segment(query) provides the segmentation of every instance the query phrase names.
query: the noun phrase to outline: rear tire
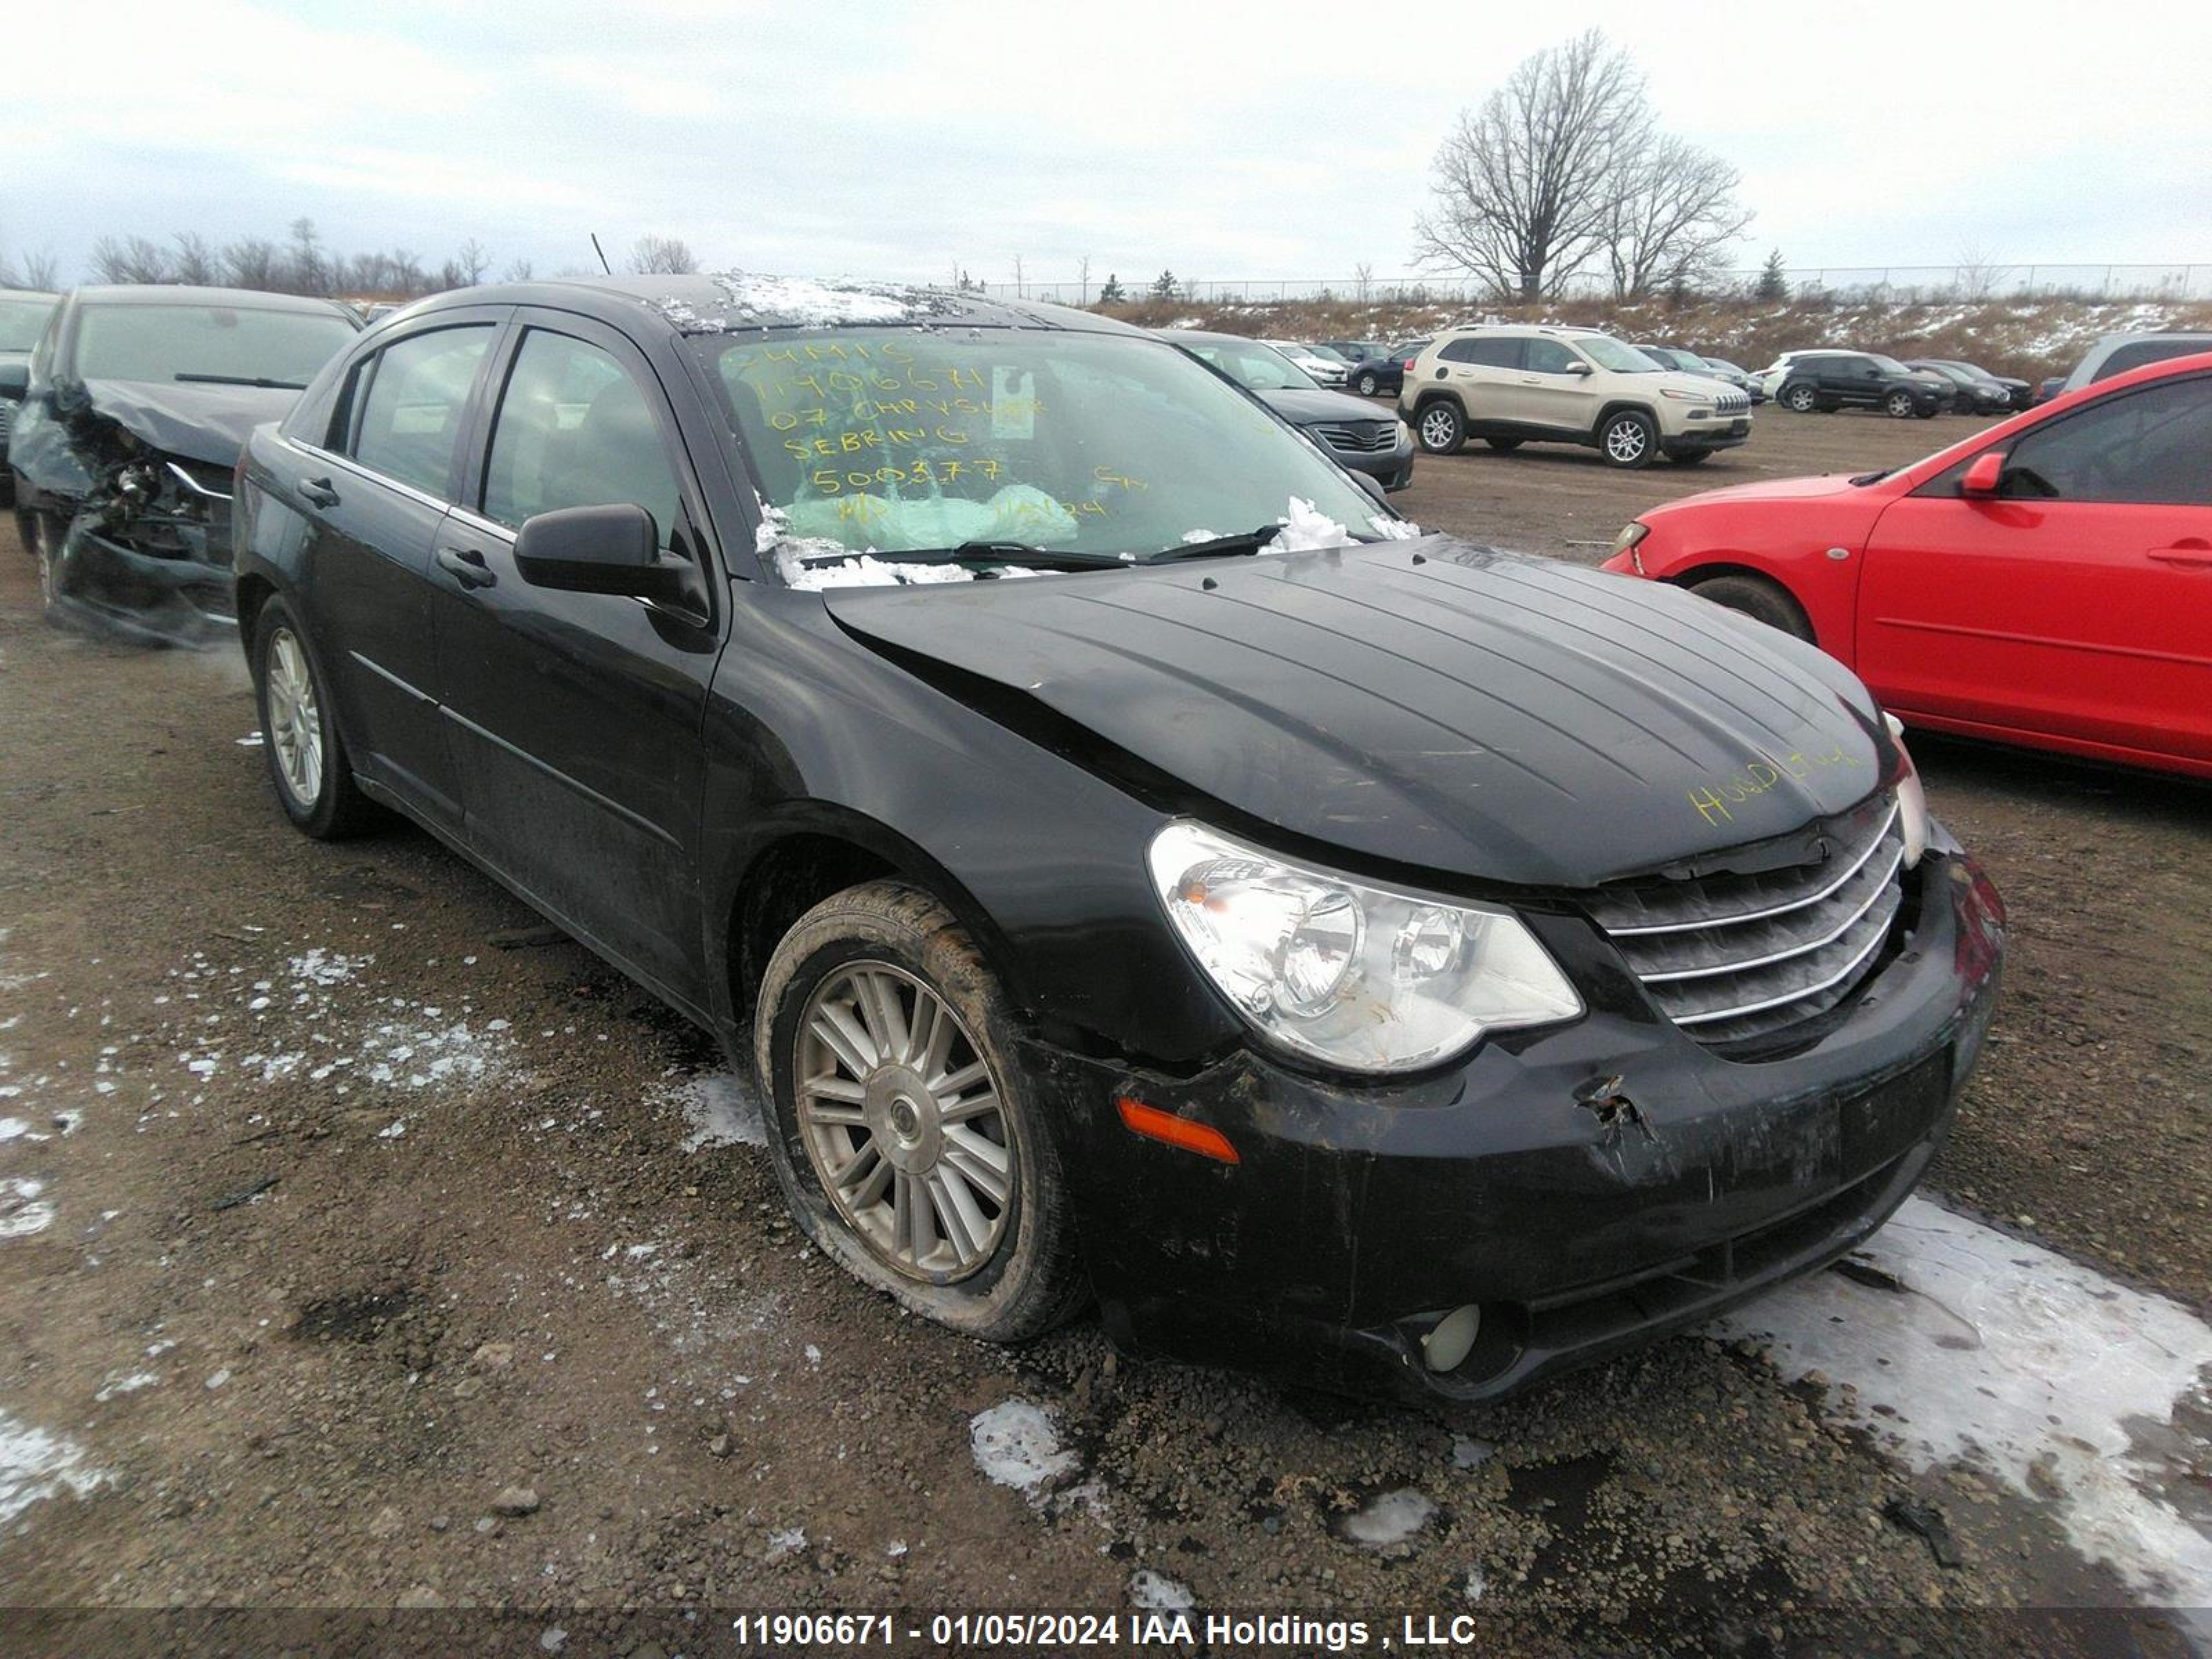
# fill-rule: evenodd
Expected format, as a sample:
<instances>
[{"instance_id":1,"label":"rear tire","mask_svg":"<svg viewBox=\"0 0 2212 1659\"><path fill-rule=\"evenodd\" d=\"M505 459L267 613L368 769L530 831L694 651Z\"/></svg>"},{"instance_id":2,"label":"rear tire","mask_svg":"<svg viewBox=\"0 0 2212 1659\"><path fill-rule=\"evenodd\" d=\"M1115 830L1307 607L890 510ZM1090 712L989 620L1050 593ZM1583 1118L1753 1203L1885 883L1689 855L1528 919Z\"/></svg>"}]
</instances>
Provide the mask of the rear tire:
<instances>
[{"instance_id":1,"label":"rear tire","mask_svg":"<svg viewBox=\"0 0 2212 1659\"><path fill-rule=\"evenodd\" d=\"M969 938L946 908L925 892L892 880L852 887L813 907L791 928L769 958L757 1004L754 1059L769 1109L771 1159L792 1211L811 1240L864 1283L961 1334L1002 1344L1030 1340L1066 1321L1089 1297L1054 1130L1021 1064L1018 1020Z\"/></svg>"},{"instance_id":2,"label":"rear tire","mask_svg":"<svg viewBox=\"0 0 2212 1659\"><path fill-rule=\"evenodd\" d=\"M1439 398L1421 410L1417 417L1415 429L1419 447L1426 453L1439 455L1455 454L1464 445L1466 432L1464 415L1457 404L1448 398Z\"/></svg>"},{"instance_id":3,"label":"rear tire","mask_svg":"<svg viewBox=\"0 0 2212 1659\"><path fill-rule=\"evenodd\" d=\"M1808 643L1817 643L1812 627L1802 607L1779 584L1757 575L1729 574L1712 577L1692 585L1689 590L1699 597L1738 612Z\"/></svg>"},{"instance_id":4,"label":"rear tire","mask_svg":"<svg viewBox=\"0 0 2212 1659\"><path fill-rule=\"evenodd\" d=\"M1817 395L1812 386L1801 385L1784 387L1777 399L1784 408L1800 414L1812 412L1816 407L1818 401Z\"/></svg>"},{"instance_id":5,"label":"rear tire","mask_svg":"<svg viewBox=\"0 0 2212 1659\"><path fill-rule=\"evenodd\" d=\"M280 805L295 826L314 840L339 840L359 833L376 823L380 810L359 789L338 733L326 683L303 629L283 598L271 596L254 620L251 659L265 760Z\"/></svg>"},{"instance_id":6,"label":"rear tire","mask_svg":"<svg viewBox=\"0 0 2212 1659\"><path fill-rule=\"evenodd\" d=\"M1518 437L1490 437L1485 440L1488 447L1498 453L1510 453L1521 447L1524 441Z\"/></svg>"},{"instance_id":7,"label":"rear tire","mask_svg":"<svg viewBox=\"0 0 2212 1659\"><path fill-rule=\"evenodd\" d=\"M1623 470L1639 470L1649 465L1658 449L1657 428L1649 416L1633 410L1617 412L1602 422L1597 434L1599 453L1607 465Z\"/></svg>"}]
</instances>

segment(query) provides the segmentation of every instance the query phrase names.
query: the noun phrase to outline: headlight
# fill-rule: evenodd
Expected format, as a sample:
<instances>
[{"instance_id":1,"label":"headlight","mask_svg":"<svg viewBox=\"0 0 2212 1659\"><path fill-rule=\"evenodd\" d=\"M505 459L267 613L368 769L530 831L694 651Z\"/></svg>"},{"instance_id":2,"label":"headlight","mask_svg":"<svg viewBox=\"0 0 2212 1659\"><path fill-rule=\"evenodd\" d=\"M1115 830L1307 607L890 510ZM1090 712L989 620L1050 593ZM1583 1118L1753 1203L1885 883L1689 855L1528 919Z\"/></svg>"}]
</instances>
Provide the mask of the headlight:
<instances>
[{"instance_id":1,"label":"headlight","mask_svg":"<svg viewBox=\"0 0 2212 1659\"><path fill-rule=\"evenodd\" d=\"M1408 423L1401 418L1396 423L1396 447L1401 448L1412 447L1413 441L1413 432Z\"/></svg>"},{"instance_id":2,"label":"headlight","mask_svg":"<svg viewBox=\"0 0 2212 1659\"><path fill-rule=\"evenodd\" d=\"M1648 527L1638 521L1632 520L1623 526L1613 539L1609 557L1616 557L1626 552L1632 552L1650 533ZM1639 560L1638 569L1640 574L1641 568Z\"/></svg>"},{"instance_id":3,"label":"headlight","mask_svg":"<svg viewBox=\"0 0 2212 1659\"><path fill-rule=\"evenodd\" d=\"M1904 724L1893 714L1885 712L1884 718L1900 759L1900 769L1896 786L1901 825L1905 840L1905 864L1907 868L1916 867L1928 846L1929 819L1923 783L1904 742Z\"/></svg>"},{"instance_id":4,"label":"headlight","mask_svg":"<svg viewBox=\"0 0 2212 1659\"><path fill-rule=\"evenodd\" d=\"M1673 400L1689 402L1710 402L1711 394L1708 392L1692 392L1670 388L1662 388L1661 393L1663 398Z\"/></svg>"},{"instance_id":5,"label":"headlight","mask_svg":"<svg viewBox=\"0 0 2212 1659\"><path fill-rule=\"evenodd\" d=\"M1292 862L1183 820L1159 830L1148 849L1151 873L1173 929L1208 977L1259 1034L1290 1051L1349 1070L1384 1073L1413 1070L1467 1048L1490 1030L1569 1020L1583 1011L1580 998L1526 927L1512 914L1372 885L1334 872Z\"/></svg>"}]
</instances>

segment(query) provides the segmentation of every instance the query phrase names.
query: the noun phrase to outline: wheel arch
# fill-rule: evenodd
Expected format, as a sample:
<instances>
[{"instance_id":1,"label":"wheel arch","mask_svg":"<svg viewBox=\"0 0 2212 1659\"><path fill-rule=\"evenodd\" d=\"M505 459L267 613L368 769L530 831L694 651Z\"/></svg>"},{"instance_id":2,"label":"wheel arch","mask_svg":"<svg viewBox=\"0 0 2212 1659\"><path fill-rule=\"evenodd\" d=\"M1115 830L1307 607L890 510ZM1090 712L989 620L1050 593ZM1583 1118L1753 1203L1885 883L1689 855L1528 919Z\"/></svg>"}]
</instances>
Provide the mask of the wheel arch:
<instances>
[{"instance_id":1,"label":"wheel arch","mask_svg":"<svg viewBox=\"0 0 2212 1659\"><path fill-rule=\"evenodd\" d=\"M1770 569L1734 560L1724 555L1719 555L1670 571L1659 580L1685 591L1692 591L1701 583L1725 576L1755 580L1771 588L1783 596L1805 620L1816 646L1832 655L1840 656L1832 641L1824 637L1818 616L1789 582L1778 576Z\"/></svg>"},{"instance_id":2,"label":"wheel arch","mask_svg":"<svg viewBox=\"0 0 2212 1659\"><path fill-rule=\"evenodd\" d=\"M1607 422L1621 413L1632 412L1642 416L1651 423L1656 437L1664 439L1665 434L1656 411L1650 404L1635 398L1622 396L1610 399L1601 406L1591 429L1591 439L1594 443Z\"/></svg>"},{"instance_id":3,"label":"wheel arch","mask_svg":"<svg viewBox=\"0 0 2212 1659\"><path fill-rule=\"evenodd\" d=\"M721 1015L741 1052L769 957L793 923L821 901L853 886L876 880L903 881L939 901L963 926L1014 1007L1030 1006L1012 964L1012 948L988 913L962 881L919 845L879 820L830 801L796 802L759 824L734 851L713 913L721 931L711 943L711 960L720 964Z\"/></svg>"}]
</instances>

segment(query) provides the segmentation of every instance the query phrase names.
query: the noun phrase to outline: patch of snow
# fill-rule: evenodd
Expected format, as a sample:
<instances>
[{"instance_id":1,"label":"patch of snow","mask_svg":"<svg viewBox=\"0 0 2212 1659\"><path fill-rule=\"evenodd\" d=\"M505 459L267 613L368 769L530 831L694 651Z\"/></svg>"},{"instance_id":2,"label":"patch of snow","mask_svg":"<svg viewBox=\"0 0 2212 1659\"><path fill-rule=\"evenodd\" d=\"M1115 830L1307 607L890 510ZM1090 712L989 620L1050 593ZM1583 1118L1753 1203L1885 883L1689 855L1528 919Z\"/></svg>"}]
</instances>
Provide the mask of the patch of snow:
<instances>
[{"instance_id":1,"label":"patch of snow","mask_svg":"<svg viewBox=\"0 0 2212 1659\"><path fill-rule=\"evenodd\" d=\"M1420 1492L1405 1488L1379 1494L1344 1522L1341 1533L1349 1540L1378 1549L1403 1542L1419 1533L1434 1515L1434 1504Z\"/></svg>"},{"instance_id":2,"label":"patch of snow","mask_svg":"<svg viewBox=\"0 0 2212 1659\"><path fill-rule=\"evenodd\" d=\"M13 1117L0 1117L0 1144L24 1137L32 1133L28 1122L23 1120Z\"/></svg>"},{"instance_id":3,"label":"patch of snow","mask_svg":"<svg viewBox=\"0 0 2212 1659\"><path fill-rule=\"evenodd\" d=\"M1131 1606L1139 1610L1166 1612L1190 1612L1196 1605L1193 1592L1185 1584L1149 1568L1137 1570L1131 1577L1128 1594Z\"/></svg>"},{"instance_id":4,"label":"patch of snow","mask_svg":"<svg viewBox=\"0 0 2212 1659\"><path fill-rule=\"evenodd\" d=\"M0 1177L0 1240L32 1237L51 1227L57 1215L53 1201L44 1199L45 1183L32 1177Z\"/></svg>"},{"instance_id":5,"label":"patch of snow","mask_svg":"<svg viewBox=\"0 0 2212 1659\"><path fill-rule=\"evenodd\" d=\"M690 1130L679 1147L684 1153L733 1145L765 1146L766 1131L760 1103L750 1082L730 1072L696 1074L669 1089L666 1095L682 1111Z\"/></svg>"},{"instance_id":6,"label":"patch of snow","mask_svg":"<svg viewBox=\"0 0 2212 1659\"><path fill-rule=\"evenodd\" d=\"M852 281L770 276L732 270L713 275L713 281L731 309L767 325L813 327L903 322L942 308L942 302L914 289Z\"/></svg>"},{"instance_id":7,"label":"patch of snow","mask_svg":"<svg viewBox=\"0 0 2212 1659\"><path fill-rule=\"evenodd\" d=\"M9 1525L33 1504L65 1491L83 1498L109 1478L104 1472L85 1466L83 1449L73 1443L21 1422L0 1409L0 1528Z\"/></svg>"},{"instance_id":8,"label":"patch of snow","mask_svg":"<svg viewBox=\"0 0 2212 1659\"><path fill-rule=\"evenodd\" d=\"M836 588L966 581L975 580L977 572L961 566L890 562L877 558L872 551L856 553L834 544L827 551L806 551L804 544L788 544L775 549L777 570L787 586L800 591L814 592Z\"/></svg>"},{"instance_id":9,"label":"patch of snow","mask_svg":"<svg viewBox=\"0 0 2212 1659\"><path fill-rule=\"evenodd\" d=\"M1486 1462L1495 1451L1496 1447L1489 1443L1468 1437L1455 1437L1452 1453L1453 1467L1461 1469L1473 1469Z\"/></svg>"},{"instance_id":10,"label":"patch of snow","mask_svg":"<svg viewBox=\"0 0 2212 1659\"><path fill-rule=\"evenodd\" d=\"M158 1374L149 1371L138 1371L118 1376L111 1371L93 1396L96 1403L104 1403L117 1396L134 1392L159 1383L161 1379Z\"/></svg>"},{"instance_id":11,"label":"patch of snow","mask_svg":"<svg viewBox=\"0 0 2212 1659\"><path fill-rule=\"evenodd\" d=\"M1287 515L1280 520L1284 527L1269 545L1274 552L1291 553L1338 548L1352 544L1352 538L1346 527L1318 511L1309 499L1293 496L1289 498Z\"/></svg>"},{"instance_id":12,"label":"patch of snow","mask_svg":"<svg viewBox=\"0 0 2212 1659\"><path fill-rule=\"evenodd\" d=\"M404 1119L395 1121L378 1132L378 1139L396 1139L403 1137L407 1133L408 1127Z\"/></svg>"},{"instance_id":13,"label":"patch of snow","mask_svg":"<svg viewBox=\"0 0 2212 1659\"><path fill-rule=\"evenodd\" d=\"M1863 1283L1834 1270L1783 1289L1723 1318L1717 1329L1762 1346L1793 1380L1815 1369L1856 1394L1831 1394L1829 1407L1920 1471L1956 1461L1983 1467L2024 1498L2049 1503L2075 1549L2116 1569L2139 1593L2185 1607L2212 1605L2212 1523L2183 1514L2159 1489L2181 1489L2212 1452L2198 1433L2173 1423L2179 1407L2212 1403L2212 1328L2178 1303L2131 1291L2065 1258L1914 1197L1854 1259L1896 1281L1902 1290Z\"/></svg>"},{"instance_id":14,"label":"patch of snow","mask_svg":"<svg viewBox=\"0 0 2212 1659\"><path fill-rule=\"evenodd\" d=\"M971 1418L971 1450L977 1466L990 1480L1027 1494L1041 1495L1040 1489L1074 1471L1079 1461L1075 1453L1062 1446L1054 1417L1044 1407L1027 1400L1013 1397Z\"/></svg>"},{"instance_id":15,"label":"patch of snow","mask_svg":"<svg viewBox=\"0 0 2212 1659\"><path fill-rule=\"evenodd\" d=\"M808 1547L807 1534L803 1528L793 1528L771 1532L766 1558L772 1561L787 1555L804 1552Z\"/></svg>"},{"instance_id":16,"label":"patch of snow","mask_svg":"<svg viewBox=\"0 0 2212 1659\"><path fill-rule=\"evenodd\" d=\"M290 960L288 969L293 980L326 988L345 983L374 958L370 957L349 957L317 946Z\"/></svg>"},{"instance_id":17,"label":"patch of snow","mask_svg":"<svg viewBox=\"0 0 2212 1659\"><path fill-rule=\"evenodd\" d=\"M1419 524L1405 519L1377 514L1370 516L1368 524L1376 535L1386 540L1402 540L1417 538L1424 533Z\"/></svg>"},{"instance_id":18,"label":"patch of snow","mask_svg":"<svg viewBox=\"0 0 2212 1659\"><path fill-rule=\"evenodd\" d=\"M234 1375L229 1369L222 1367L204 1379L204 1387L210 1391L218 1390L228 1383Z\"/></svg>"},{"instance_id":19,"label":"patch of snow","mask_svg":"<svg viewBox=\"0 0 2212 1659\"><path fill-rule=\"evenodd\" d=\"M236 745L251 749L258 749L264 746L264 734L258 730L235 740Z\"/></svg>"}]
</instances>

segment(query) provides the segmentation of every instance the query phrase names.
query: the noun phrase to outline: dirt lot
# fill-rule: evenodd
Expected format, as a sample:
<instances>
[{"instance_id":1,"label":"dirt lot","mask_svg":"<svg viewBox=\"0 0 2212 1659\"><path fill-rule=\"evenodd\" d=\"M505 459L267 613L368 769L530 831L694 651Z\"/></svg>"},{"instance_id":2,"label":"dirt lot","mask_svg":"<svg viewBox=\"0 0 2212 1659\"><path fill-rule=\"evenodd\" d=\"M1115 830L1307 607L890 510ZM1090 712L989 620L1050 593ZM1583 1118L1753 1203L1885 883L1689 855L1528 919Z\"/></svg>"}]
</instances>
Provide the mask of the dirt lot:
<instances>
[{"instance_id":1,"label":"dirt lot","mask_svg":"<svg viewBox=\"0 0 2212 1659\"><path fill-rule=\"evenodd\" d=\"M529 1650L629 1652L641 1636L624 1615L717 1607L1123 1607L1188 1594L1203 1607L1476 1613L1486 1651L1656 1649L1680 1620L1722 1651L1796 1651L1829 1614L1876 1622L1913 1652L1999 1650L2019 1632L2002 1609L2127 1601L2115 1577L2072 1552L2045 1506L1972 1469L1911 1473L1851 1425L1817 1376L1791 1384L1753 1344L1692 1335L1488 1411L1431 1414L1310 1397L1164 1363L1116 1361L1087 1322L1018 1354L972 1345L910 1320L824 1264L788 1225L720 1059L698 1036L416 831L319 847L291 833L269 799L244 672L231 654L143 653L54 631L36 619L29 561L0 529L0 1605L525 1609ZM1917 748L1936 808L1992 868L2015 919L2007 1001L1934 1185L1959 1206L2200 1310L2212 1301L2205 1083L2212 1052L2212 800L2203 789L1923 741ZM1751 449L1701 468L1616 475L1577 450L1425 460L1403 506L1428 526L1589 561L1638 506L1735 479L1905 460L1966 425L1771 416ZM1948 1526L1942 1548L1899 1520L1918 1503ZM2106 1629L2073 1632L2078 1651L2115 1651ZM2179 1651L2154 1626L2125 1638Z\"/></svg>"}]
</instances>

